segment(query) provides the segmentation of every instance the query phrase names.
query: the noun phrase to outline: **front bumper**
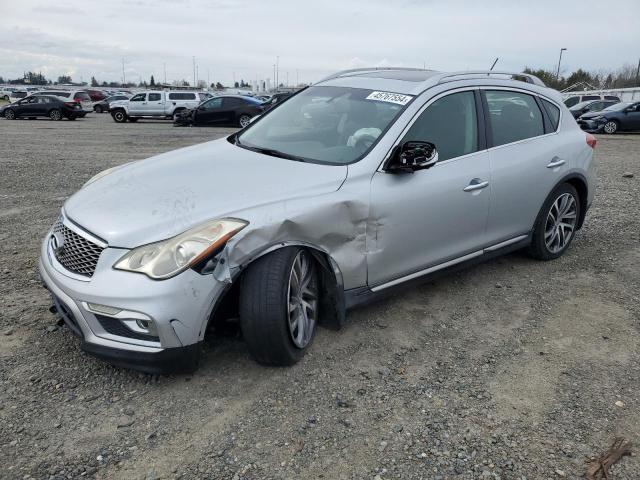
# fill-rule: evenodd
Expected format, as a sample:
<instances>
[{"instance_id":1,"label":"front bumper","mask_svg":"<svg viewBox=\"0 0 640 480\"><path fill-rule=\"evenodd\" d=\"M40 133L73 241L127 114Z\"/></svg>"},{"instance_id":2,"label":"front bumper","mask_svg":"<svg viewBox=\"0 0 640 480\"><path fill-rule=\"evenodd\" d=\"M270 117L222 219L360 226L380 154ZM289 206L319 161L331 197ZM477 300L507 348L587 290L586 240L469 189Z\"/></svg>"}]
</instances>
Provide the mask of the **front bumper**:
<instances>
[{"instance_id":1,"label":"front bumper","mask_svg":"<svg viewBox=\"0 0 640 480\"><path fill-rule=\"evenodd\" d=\"M578 119L577 122L581 129L587 132L592 133L597 133L601 132L606 122L607 121L598 121L587 119L589 120L583 119Z\"/></svg>"},{"instance_id":2,"label":"front bumper","mask_svg":"<svg viewBox=\"0 0 640 480\"><path fill-rule=\"evenodd\" d=\"M204 337L206 327L215 304L225 291L228 284L215 279L213 275L202 275L190 269L168 280L154 281L141 274L116 270L111 267L127 250L107 247L100 255L95 272L91 278L82 277L66 270L54 257L48 234L42 245L39 266L41 278L54 298L58 313L73 332L81 338L84 350L113 364L154 373L194 369L200 343ZM158 336L134 334L123 325L135 325L136 319L154 322ZM96 310L94 305L110 307L122 310L115 314Z\"/></svg>"}]
</instances>

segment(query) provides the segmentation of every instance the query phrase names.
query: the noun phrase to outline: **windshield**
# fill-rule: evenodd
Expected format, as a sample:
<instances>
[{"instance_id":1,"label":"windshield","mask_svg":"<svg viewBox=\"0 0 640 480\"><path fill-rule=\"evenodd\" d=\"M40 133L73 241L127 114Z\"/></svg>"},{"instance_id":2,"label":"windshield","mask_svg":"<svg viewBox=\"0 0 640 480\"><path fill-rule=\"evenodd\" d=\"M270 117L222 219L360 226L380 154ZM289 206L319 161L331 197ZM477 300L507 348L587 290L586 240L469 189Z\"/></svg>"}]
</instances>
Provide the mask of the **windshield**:
<instances>
[{"instance_id":1,"label":"windshield","mask_svg":"<svg viewBox=\"0 0 640 480\"><path fill-rule=\"evenodd\" d=\"M325 164L348 164L358 160L366 154L410 101L412 96L362 89L339 87L317 86L310 87L289 99L250 126L237 137L236 144L242 147L285 158Z\"/></svg>"},{"instance_id":2,"label":"windshield","mask_svg":"<svg viewBox=\"0 0 640 480\"><path fill-rule=\"evenodd\" d=\"M630 103L632 102L621 102L610 106L604 109L603 111L621 111L625 108L632 104Z\"/></svg>"}]
</instances>

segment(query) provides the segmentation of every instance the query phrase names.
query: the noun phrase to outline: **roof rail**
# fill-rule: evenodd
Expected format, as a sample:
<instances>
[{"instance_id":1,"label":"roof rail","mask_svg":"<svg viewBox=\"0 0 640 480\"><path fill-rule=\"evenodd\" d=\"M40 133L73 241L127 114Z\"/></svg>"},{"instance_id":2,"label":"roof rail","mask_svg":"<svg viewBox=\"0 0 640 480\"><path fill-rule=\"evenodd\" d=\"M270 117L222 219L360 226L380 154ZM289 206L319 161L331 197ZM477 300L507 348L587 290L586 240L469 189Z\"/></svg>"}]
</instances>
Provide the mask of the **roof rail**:
<instances>
[{"instance_id":1,"label":"roof rail","mask_svg":"<svg viewBox=\"0 0 640 480\"><path fill-rule=\"evenodd\" d=\"M524 78L525 82L544 87L547 86L537 77L528 73L498 71L482 70L476 71L465 71L446 73L442 74L439 78L437 84L454 81L458 79L452 77L462 77L471 76L477 78L481 78L485 76L498 75L503 75L510 76L512 80L515 77L520 77Z\"/></svg>"},{"instance_id":2,"label":"roof rail","mask_svg":"<svg viewBox=\"0 0 640 480\"><path fill-rule=\"evenodd\" d=\"M339 71L324 78L315 83L320 83L326 81L344 76L353 73L364 73L380 71L395 71L399 70L406 71L431 71L423 68L397 67L368 67L364 68L360 68L350 69Z\"/></svg>"}]
</instances>

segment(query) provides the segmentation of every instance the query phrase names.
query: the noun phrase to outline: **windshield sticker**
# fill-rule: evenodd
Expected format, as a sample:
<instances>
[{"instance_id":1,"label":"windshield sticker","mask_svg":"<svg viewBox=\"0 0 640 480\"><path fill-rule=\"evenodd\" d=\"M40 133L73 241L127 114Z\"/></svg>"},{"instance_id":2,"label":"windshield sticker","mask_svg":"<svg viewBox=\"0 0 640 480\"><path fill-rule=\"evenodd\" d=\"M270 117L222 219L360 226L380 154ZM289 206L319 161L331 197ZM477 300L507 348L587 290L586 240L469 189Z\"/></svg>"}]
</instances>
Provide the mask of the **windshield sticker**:
<instances>
[{"instance_id":1,"label":"windshield sticker","mask_svg":"<svg viewBox=\"0 0 640 480\"><path fill-rule=\"evenodd\" d=\"M408 95L399 94L387 92L375 91L366 97L366 99L391 103L402 105L406 105L413 97Z\"/></svg>"}]
</instances>

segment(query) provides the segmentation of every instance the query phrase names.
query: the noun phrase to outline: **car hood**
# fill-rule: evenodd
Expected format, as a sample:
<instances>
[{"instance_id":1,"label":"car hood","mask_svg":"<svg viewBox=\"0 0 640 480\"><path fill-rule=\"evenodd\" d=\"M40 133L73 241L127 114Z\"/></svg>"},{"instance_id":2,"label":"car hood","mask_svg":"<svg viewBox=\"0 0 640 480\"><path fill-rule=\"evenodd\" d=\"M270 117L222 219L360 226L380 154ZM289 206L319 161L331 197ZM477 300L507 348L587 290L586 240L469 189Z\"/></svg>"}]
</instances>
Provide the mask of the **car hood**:
<instances>
[{"instance_id":1,"label":"car hood","mask_svg":"<svg viewBox=\"0 0 640 480\"><path fill-rule=\"evenodd\" d=\"M130 248L172 237L207 220L231 216L242 218L243 211L280 201L332 192L340 187L347 175L347 167L322 165L300 162L264 155L235 146L224 139L214 141L170 152L122 166L84 187L67 200L64 207L65 213L69 219L114 247Z\"/></svg>"},{"instance_id":2,"label":"car hood","mask_svg":"<svg viewBox=\"0 0 640 480\"><path fill-rule=\"evenodd\" d=\"M590 119L601 116L606 116L607 112L608 114L610 112L597 111L599 112L589 112L584 114L579 117L582 119Z\"/></svg>"}]
</instances>

